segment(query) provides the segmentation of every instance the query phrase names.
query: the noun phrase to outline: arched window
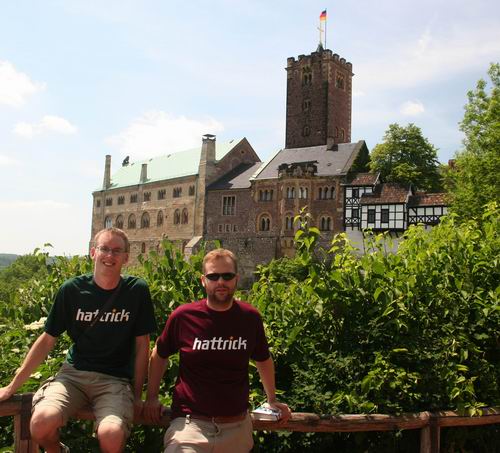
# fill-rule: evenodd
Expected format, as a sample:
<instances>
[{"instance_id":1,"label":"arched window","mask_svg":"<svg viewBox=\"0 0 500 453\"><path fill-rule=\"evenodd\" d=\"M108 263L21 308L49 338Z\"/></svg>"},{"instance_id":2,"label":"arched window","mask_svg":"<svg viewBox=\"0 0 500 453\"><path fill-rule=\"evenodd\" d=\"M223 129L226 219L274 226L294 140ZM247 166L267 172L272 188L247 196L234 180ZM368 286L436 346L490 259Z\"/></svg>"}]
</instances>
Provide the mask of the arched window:
<instances>
[{"instance_id":1,"label":"arched window","mask_svg":"<svg viewBox=\"0 0 500 453\"><path fill-rule=\"evenodd\" d=\"M290 231L293 230L293 216L291 215L287 215L285 218L285 229L286 231Z\"/></svg>"},{"instance_id":2,"label":"arched window","mask_svg":"<svg viewBox=\"0 0 500 453\"><path fill-rule=\"evenodd\" d=\"M128 228L131 229L135 229L136 227L136 219L134 214L130 214L129 218L128 219Z\"/></svg>"},{"instance_id":3,"label":"arched window","mask_svg":"<svg viewBox=\"0 0 500 453\"><path fill-rule=\"evenodd\" d=\"M295 187L288 187L286 191L287 197L287 198L291 199L295 198Z\"/></svg>"},{"instance_id":4,"label":"arched window","mask_svg":"<svg viewBox=\"0 0 500 453\"><path fill-rule=\"evenodd\" d=\"M336 198L335 197L335 188L333 185L330 189L330 194L329 198L332 199Z\"/></svg>"},{"instance_id":5,"label":"arched window","mask_svg":"<svg viewBox=\"0 0 500 453\"><path fill-rule=\"evenodd\" d=\"M180 224L180 210L178 209L176 209L174 213L173 221L174 225L176 225Z\"/></svg>"},{"instance_id":6,"label":"arched window","mask_svg":"<svg viewBox=\"0 0 500 453\"><path fill-rule=\"evenodd\" d=\"M111 228L113 226L112 223L112 218L109 216L108 215L105 219L105 220L104 224L105 228Z\"/></svg>"},{"instance_id":7,"label":"arched window","mask_svg":"<svg viewBox=\"0 0 500 453\"><path fill-rule=\"evenodd\" d=\"M182 212L182 224L187 224L188 222L188 212L187 208L184 208Z\"/></svg>"},{"instance_id":8,"label":"arched window","mask_svg":"<svg viewBox=\"0 0 500 453\"><path fill-rule=\"evenodd\" d=\"M320 222L320 230L325 231L331 231L332 229L332 221L331 217L327 216L322 216Z\"/></svg>"},{"instance_id":9,"label":"arched window","mask_svg":"<svg viewBox=\"0 0 500 453\"><path fill-rule=\"evenodd\" d=\"M157 226L162 226L163 224L164 217L163 215L163 211L159 210L157 216Z\"/></svg>"},{"instance_id":10,"label":"arched window","mask_svg":"<svg viewBox=\"0 0 500 453\"><path fill-rule=\"evenodd\" d=\"M270 220L269 216L265 215L263 215L260 219L259 226L259 230L262 231L269 231L270 229Z\"/></svg>"},{"instance_id":11,"label":"arched window","mask_svg":"<svg viewBox=\"0 0 500 453\"><path fill-rule=\"evenodd\" d=\"M306 187L300 187L299 190L299 198L303 199L307 199L308 197L308 188Z\"/></svg>"},{"instance_id":12,"label":"arched window","mask_svg":"<svg viewBox=\"0 0 500 453\"><path fill-rule=\"evenodd\" d=\"M141 220L141 228L149 228L150 224L150 218L148 213L146 212L145 211L142 215Z\"/></svg>"},{"instance_id":13,"label":"arched window","mask_svg":"<svg viewBox=\"0 0 500 453\"><path fill-rule=\"evenodd\" d=\"M118 215L115 222L116 227L120 229L123 229L124 220L122 215Z\"/></svg>"}]
</instances>

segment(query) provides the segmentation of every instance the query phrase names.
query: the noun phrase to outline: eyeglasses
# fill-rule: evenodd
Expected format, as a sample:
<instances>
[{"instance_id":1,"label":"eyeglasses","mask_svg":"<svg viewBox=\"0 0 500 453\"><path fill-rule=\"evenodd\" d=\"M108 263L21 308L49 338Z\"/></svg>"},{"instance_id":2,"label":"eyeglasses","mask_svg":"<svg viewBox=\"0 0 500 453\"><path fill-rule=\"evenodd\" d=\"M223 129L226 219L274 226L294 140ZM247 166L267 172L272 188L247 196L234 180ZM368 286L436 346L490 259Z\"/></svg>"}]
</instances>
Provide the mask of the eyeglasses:
<instances>
[{"instance_id":1,"label":"eyeglasses","mask_svg":"<svg viewBox=\"0 0 500 453\"><path fill-rule=\"evenodd\" d=\"M225 281L229 281L234 279L236 276L236 274L231 272L226 272L228 273L214 273L206 274L205 276L208 280L213 281L217 281L221 278Z\"/></svg>"},{"instance_id":2,"label":"eyeglasses","mask_svg":"<svg viewBox=\"0 0 500 453\"><path fill-rule=\"evenodd\" d=\"M120 248L116 248L112 249L106 246L96 246L96 250L97 250L101 253L107 255L112 254L110 255L117 256L126 252L124 249Z\"/></svg>"}]
</instances>

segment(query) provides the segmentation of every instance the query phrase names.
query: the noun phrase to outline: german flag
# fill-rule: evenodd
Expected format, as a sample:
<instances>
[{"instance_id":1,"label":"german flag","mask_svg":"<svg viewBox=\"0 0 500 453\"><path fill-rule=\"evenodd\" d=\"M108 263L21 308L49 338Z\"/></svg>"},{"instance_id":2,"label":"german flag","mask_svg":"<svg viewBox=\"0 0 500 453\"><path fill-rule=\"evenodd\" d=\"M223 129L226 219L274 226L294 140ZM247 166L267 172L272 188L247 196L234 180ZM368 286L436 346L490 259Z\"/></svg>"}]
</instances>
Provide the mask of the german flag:
<instances>
[{"instance_id":1,"label":"german flag","mask_svg":"<svg viewBox=\"0 0 500 453\"><path fill-rule=\"evenodd\" d=\"M320 17L319 16L320 21L326 21L327 17L327 10L325 10L321 12Z\"/></svg>"}]
</instances>

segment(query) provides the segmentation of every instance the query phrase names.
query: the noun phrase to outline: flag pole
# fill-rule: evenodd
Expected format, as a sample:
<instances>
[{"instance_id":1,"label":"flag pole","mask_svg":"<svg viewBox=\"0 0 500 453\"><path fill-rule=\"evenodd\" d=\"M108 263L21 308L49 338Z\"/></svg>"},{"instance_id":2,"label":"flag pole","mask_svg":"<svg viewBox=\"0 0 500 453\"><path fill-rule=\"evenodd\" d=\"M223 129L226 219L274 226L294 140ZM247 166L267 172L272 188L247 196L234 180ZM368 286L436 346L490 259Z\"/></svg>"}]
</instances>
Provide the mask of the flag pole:
<instances>
[{"instance_id":1,"label":"flag pole","mask_svg":"<svg viewBox=\"0 0 500 453\"><path fill-rule=\"evenodd\" d=\"M327 48L327 23L328 17L326 13L325 22L325 28L324 32L325 40L325 45L324 47L326 51ZM327 11L326 8L325 11Z\"/></svg>"}]
</instances>

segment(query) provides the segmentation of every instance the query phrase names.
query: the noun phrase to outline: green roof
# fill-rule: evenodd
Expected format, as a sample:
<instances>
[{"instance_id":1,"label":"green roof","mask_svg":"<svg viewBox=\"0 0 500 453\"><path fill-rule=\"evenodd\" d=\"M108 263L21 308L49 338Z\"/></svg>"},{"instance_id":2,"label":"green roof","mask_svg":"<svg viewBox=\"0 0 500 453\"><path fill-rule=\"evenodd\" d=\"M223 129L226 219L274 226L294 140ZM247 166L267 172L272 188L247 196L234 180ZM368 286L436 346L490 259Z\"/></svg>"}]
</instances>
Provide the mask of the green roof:
<instances>
[{"instance_id":1,"label":"green roof","mask_svg":"<svg viewBox=\"0 0 500 453\"><path fill-rule=\"evenodd\" d=\"M116 173L111 176L111 186L107 189L113 189L141 184L140 179L142 164L147 163L147 178L146 183L149 183L183 177L197 175L198 173L201 150L201 145L199 147L187 150L159 156L144 160L134 162L120 168ZM224 143L220 143L216 142L216 160L218 161L224 158L241 140L234 140ZM98 191L103 190L100 187Z\"/></svg>"}]
</instances>

